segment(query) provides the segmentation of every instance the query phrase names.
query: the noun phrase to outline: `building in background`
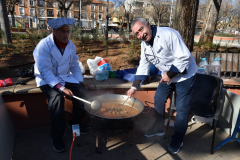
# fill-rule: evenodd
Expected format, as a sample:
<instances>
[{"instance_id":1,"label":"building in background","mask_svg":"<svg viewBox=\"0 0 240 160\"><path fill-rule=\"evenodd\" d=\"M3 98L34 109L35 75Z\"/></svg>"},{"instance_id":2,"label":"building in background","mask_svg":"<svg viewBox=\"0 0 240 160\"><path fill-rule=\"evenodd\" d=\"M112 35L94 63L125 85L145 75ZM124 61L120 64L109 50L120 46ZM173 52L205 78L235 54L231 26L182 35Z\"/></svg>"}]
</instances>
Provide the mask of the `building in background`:
<instances>
[{"instance_id":1,"label":"building in background","mask_svg":"<svg viewBox=\"0 0 240 160\"><path fill-rule=\"evenodd\" d=\"M19 4L15 5L15 10L14 14L15 18L15 26L19 28L47 28L47 23L46 23L48 19L60 17L59 2L55 0L51 2L50 2L43 0L19 0ZM98 1L94 0L91 2L92 3L85 6L81 7L81 26L86 29L98 28L101 29L101 28L105 22L106 16L106 10L107 2L105 1ZM67 13L67 17L71 17L75 18L76 22L76 26L79 22L79 16L80 6L79 8L80 1L75 0L76 3L73 3ZM11 27L12 25L11 14L10 16L9 14L9 20ZM113 3L109 1L109 6L113 6ZM70 2L66 2L65 6L67 6L71 3Z\"/></svg>"}]
</instances>

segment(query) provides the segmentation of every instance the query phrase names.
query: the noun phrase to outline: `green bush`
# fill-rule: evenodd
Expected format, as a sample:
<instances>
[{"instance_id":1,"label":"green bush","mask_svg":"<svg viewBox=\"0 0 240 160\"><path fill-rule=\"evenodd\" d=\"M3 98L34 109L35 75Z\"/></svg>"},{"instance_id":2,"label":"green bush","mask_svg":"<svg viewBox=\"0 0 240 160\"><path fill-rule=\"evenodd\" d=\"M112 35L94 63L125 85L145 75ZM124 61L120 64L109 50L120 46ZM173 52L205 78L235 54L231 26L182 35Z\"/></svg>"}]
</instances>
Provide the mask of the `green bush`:
<instances>
[{"instance_id":1,"label":"green bush","mask_svg":"<svg viewBox=\"0 0 240 160\"><path fill-rule=\"evenodd\" d=\"M80 39L82 39L82 29L78 26L71 26L70 35L69 33L69 38L73 40Z\"/></svg>"},{"instance_id":2,"label":"green bush","mask_svg":"<svg viewBox=\"0 0 240 160\"><path fill-rule=\"evenodd\" d=\"M124 43L128 41L126 37L126 32L128 32L123 30L123 29L120 29L119 34L119 35L122 39Z\"/></svg>"},{"instance_id":3,"label":"green bush","mask_svg":"<svg viewBox=\"0 0 240 160\"><path fill-rule=\"evenodd\" d=\"M29 38L29 36L24 34L15 33L11 33L11 37L14 38L18 38L16 37L23 39Z\"/></svg>"},{"instance_id":4,"label":"green bush","mask_svg":"<svg viewBox=\"0 0 240 160\"><path fill-rule=\"evenodd\" d=\"M233 37L236 36L229 33L224 33L218 32L220 33L215 33L215 36L226 37Z\"/></svg>"},{"instance_id":5,"label":"green bush","mask_svg":"<svg viewBox=\"0 0 240 160\"><path fill-rule=\"evenodd\" d=\"M92 36L91 36L93 41L95 41L99 40L100 35L101 36L98 30L97 29L93 29L90 31Z\"/></svg>"}]
</instances>

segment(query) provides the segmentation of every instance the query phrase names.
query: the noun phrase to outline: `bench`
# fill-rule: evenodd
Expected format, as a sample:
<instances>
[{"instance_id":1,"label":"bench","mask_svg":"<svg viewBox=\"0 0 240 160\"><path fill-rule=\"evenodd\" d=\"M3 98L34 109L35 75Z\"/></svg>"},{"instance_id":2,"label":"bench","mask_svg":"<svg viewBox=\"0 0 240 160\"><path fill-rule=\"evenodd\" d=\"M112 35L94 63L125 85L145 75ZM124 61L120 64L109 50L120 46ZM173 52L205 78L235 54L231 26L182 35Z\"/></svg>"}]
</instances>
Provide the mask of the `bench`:
<instances>
[{"instance_id":1,"label":"bench","mask_svg":"<svg viewBox=\"0 0 240 160\"><path fill-rule=\"evenodd\" d=\"M14 85L0 88L0 93L3 98L8 111L12 119L14 125L17 130L21 129L25 129L44 126L50 125L50 121L49 114L46 97L42 92L36 85L36 83L34 79L30 81L25 85L16 84L20 79L12 78ZM119 94L126 95L126 91L132 86L132 82L124 82L118 79L110 78L108 80L102 81L98 81L94 79L85 79L84 81L89 84L90 88L88 91L91 97L96 96L102 94ZM134 95L134 97L142 101L145 106L154 107L154 97L155 91L158 85L160 77L156 77L151 83L147 83L142 85L142 89L138 90ZM69 99L65 99L65 114L66 122L70 121L71 117L72 107L72 103ZM168 100L168 104L170 107L170 100Z\"/></svg>"}]
</instances>

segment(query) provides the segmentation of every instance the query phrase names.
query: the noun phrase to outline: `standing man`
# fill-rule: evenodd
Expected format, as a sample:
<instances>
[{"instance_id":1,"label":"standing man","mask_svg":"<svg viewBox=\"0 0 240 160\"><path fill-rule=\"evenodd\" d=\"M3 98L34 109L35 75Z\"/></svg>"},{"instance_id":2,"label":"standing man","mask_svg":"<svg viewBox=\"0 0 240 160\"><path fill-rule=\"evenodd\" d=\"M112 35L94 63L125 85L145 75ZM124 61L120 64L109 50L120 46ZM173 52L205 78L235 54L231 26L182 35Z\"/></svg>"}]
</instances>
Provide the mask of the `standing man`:
<instances>
[{"instance_id":1,"label":"standing man","mask_svg":"<svg viewBox=\"0 0 240 160\"><path fill-rule=\"evenodd\" d=\"M66 150L65 145L62 138L64 134L65 128L65 121L64 100L64 96L72 100L73 104L73 108L71 124L79 124L81 118L83 118L86 112L84 109L84 104L78 100L72 99L72 96L83 97L86 93L85 89L88 89L88 85L84 83L78 61L80 59L76 54L76 48L72 41L68 39L70 29L69 25L75 24L75 20L72 18L55 18L47 21L49 26L53 29L53 33L48 36L40 41L36 47L33 53L35 62L35 68L34 68L36 79L37 86L39 87L45 95L48 101L48 108L50 113L51 125L51 129L50 134L53 144L53 149L58 152L62 152Z\"/></svg>"},{"instance_id":2,"label":"standing man","mask_svg":"<svg viewBox=\"0 0 240 160\"><path fill-rule=\"evenodd\" d=\"M187 129L189 112L190 112L190 101L192 97L193 89L193 85L195 81L195 75L198 68L194 59L190 52L186 46L180 34L176 30L166 27L162 27L150 26L149 22L142 18L138 18L132 21L131 26L132 30L138 39L142 40L141 47L141 57L140 64L137 71L136 75L136 79L133 84L127 93L130 98L140 85L141 80L144 80L148 74L152 62L158 69L162 71L162 77L160 81L154 97L155 116L156 120L152 127L143 134L147 137L158 136L164 136L165 105L167 99L172 93L175 89L177 94L176 101L177 115L175 119L174 130L174 134L172 137L172 141L168 147L168 151L172 154L177 154L183 145L183 140Z\"/></svg>"}]
</instances>

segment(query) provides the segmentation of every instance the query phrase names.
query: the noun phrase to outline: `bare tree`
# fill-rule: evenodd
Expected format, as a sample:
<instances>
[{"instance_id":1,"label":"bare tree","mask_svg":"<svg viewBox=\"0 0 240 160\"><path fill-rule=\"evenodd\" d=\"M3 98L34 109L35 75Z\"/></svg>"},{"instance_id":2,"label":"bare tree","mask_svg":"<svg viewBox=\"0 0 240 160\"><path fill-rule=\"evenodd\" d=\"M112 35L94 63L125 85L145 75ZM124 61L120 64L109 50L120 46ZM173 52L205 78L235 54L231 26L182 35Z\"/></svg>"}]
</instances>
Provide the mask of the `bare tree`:
<instances>
[{"instance_id":1,"label":"bare tree","mask_svg":"<svg viewBox=\"0 0 240 160\"><path fill-rule=\"evenodd\" d=\"M240 0L235 0L234 3L235 10L235 14L233 16L233 20L231 26L232 27L233 27L238 31L238 35L239 35L239 31L240 31L239 27L240 21L240 11L239 6L240 8Z\"/></svg>"},{"instance_id":2,"label":"bare tree","mask_svg":"<svg viewBox=\"0 0 240 160\"><path fill-rule=\"evenodd\" d=\"M189 50L191 51L193 50L194 36L195 29L196 25L197 12L198 10L199 0L177 0L177 1L174 20L173 27L173 28L179 31L179 32L182 36L185 43Z\"/></svg>"},{"instance_id":3,"label":"bare tree","mask_svg":"<svg viewBox=\"0 0 240 160\"><path fill-rule=\"evenodd\" d=\"M205 17L203 23L202 31L200 37L199 42L202 42L207 43L212 42L213 38L217 23L219 13L222 0L209 0L207 7L206 6Z\"/></svg>"},{"instance_id":4,"label":"bare tree","mask_svg":"<svg viewBox=\"0 0 240 160\"><path fill-rule=\"evenodd\" d=\"M123 6L121 6L119 7L114 9L113 17L117 18L118 21L121 29L122 29L124 24L126 20L124 13L124 9Z\"/></svg>"},{"instance_id":5,"label":"bare tree","mask_svg":"<svg viewBox=\"0 0 240 160\"><path fill-rule=\"evenodd\" d=\"M7 10L8 15L10 13L11 14L12 22L12 27L15 27L15 16L14 18L15 5L17 5L20 0L8 0L6 1L7 9Z\"/></svg>"},{"instance_id":6,"label":"bare tree","mask_svg":"<svg viewBox=\"0 0 240 160\"><path fill-rule=\"evenodd\" d=\"M127 22L127 30L129 33L129 28L130 28L129 24L131 16L133 5L134 4L130 1L128 2L125 0L116 0L117 4L115 5L118 7L122 6L124 11L124 17L126 18Z\"/></svg>"},{"instance_id":7,"label":"bare tree","mask_svg":"<svg viewBox=\"0 0 240 160\"><path fill-rule=\"evenodd\" d=\"M9 22L7 10L6 4L6 0L0 0L0 20L1 30L2 30L4 34L3 37L4 35L3 42L5 44L12 43L11 35L10 31Z\"/></svg>"},{"instance_id":8,"label":"bare tree","mask_svg":"<svg viewBox=\"0 0 240 160\"><path fill-rule=\"evenodd\" d=\"M56 0L57 3L58 1L58 8L60 12L60 17L67 17L67 13L72 5L75 1L76 0Z\"/></svg>"},{"instance_id":9,"label":"bare tree","mask_svg":"<svg viewBox=\"0 0 240 160\"><path fill-rule=\"evenodd\" d=\"M220 27L222 31L227 30L230 32L230 31L234 25L236 17L238 17L238 3L233 3L232 1L228 0L223 0L221 6L219 14L218 23L217 21L218 27ZM237 2L236 0L235 2Z\"/></svg>"},{"instance_id":10,"label":"bare tree","mask_svg":"<svg viewBox=\"0 0 240 160\"><path fill-rule=\"evenodd\" d=\"M160 24L163 18L163 16L168 16L169 10L171 6L170 5L169 1L161 0L151 0L151 6L153 7L153 11L154 11L156 15L153 16L156 18L157 18L157 25L160 26Z\"/></svg>"}]
</instances>

